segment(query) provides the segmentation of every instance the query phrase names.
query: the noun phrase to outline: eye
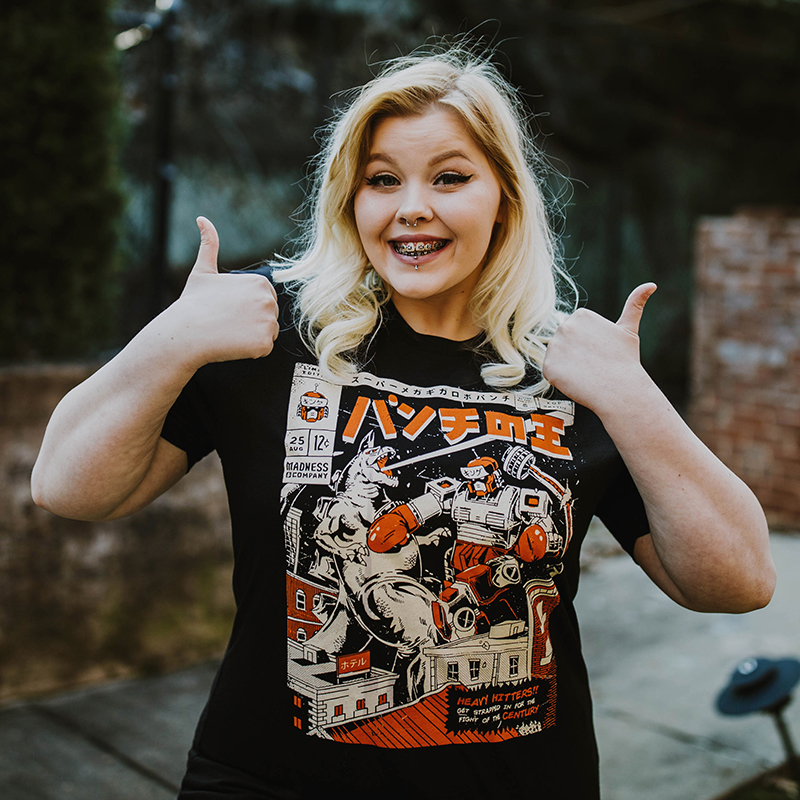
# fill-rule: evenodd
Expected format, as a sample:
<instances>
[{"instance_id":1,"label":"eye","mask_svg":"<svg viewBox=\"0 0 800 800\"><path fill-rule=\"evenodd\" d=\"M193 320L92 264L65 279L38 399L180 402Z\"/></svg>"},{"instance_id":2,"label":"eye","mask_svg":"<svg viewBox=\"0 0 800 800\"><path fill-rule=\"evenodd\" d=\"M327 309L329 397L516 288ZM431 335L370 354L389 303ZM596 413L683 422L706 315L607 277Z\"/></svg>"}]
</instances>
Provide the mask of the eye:
<instances>
[{"instance_id":1,"label":"eye","mask_svg":"<svg viewBox=\"0 0 800 800\"><path fill-rule=\"evenodd\" d=\"M449 186L461 184L468 182L473 176L472 174L466 174L455 172L444 172L435 179L434 184Z\"/></svg>"},{"instance_id":2,"label":"eye","mask_svg":"<svg viewBox=\"0 0 800 800\"><path fill-rule=\"evenodd\" d=\"M382 173L365 179L365 182L370 186L374 186L386 188L399 185L399 181L393 176L387 173Z\"/></svg>"}]
</instances>

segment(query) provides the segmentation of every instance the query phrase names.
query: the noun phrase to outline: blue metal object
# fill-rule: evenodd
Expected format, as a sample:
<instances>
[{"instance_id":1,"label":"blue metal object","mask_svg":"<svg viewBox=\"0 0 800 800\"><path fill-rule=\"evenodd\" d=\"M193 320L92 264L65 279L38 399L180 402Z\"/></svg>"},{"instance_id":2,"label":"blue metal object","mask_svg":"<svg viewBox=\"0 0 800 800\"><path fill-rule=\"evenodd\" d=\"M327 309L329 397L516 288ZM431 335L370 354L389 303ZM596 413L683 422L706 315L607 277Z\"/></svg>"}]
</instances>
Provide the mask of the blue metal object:
<instances>
[{"instance_id":1,"label":"blue metal object","mask_svg":"<svg viewBox=\"0 0 800 800\"><path fill-rule=\"evenodd\" d=\"M728 684L717 697L716 704L717 710L723 715L742 715L758 712L768 713L773 717L784 748L789 766L795 781L800 785L800 766L790 733L782 713L791 701L793 690L800 680L800 661L793 659L775 660L763 657L754 657L741 661L732 674Z\"/></svg>"}]
</instances>

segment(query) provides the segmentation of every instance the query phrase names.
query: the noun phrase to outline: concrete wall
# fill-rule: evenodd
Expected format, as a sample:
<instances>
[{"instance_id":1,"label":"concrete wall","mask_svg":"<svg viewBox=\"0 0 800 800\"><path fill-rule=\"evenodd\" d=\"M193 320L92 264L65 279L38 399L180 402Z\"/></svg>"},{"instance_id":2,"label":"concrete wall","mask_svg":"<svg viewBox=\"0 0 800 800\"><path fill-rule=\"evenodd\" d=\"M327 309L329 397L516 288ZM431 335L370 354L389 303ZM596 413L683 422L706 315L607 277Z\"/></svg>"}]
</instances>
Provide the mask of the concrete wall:
<instances>
[{"instance_id":1,"label":"concrete wall","mask_svg":"<svg viewBox=\"0 0 800 800\"><path fill-rule=\"evenodd\" d=\"M89 682L170 669L220 655L225 646L233 611L230 579L232 560L227 506L218 459L213 455L194 467L187 477L148 508L127 519L99 524L60 519L36 507L30 498L29 477L48 417L62 395L92 372L88 366L43 367L0 369L0 701L67 688Z\"/></svg>"},{"instance_id":2,"label":"concrete wall","mask_svg":"<svg viewBox=\"0 0 800 800\"><path fill-rule=\"evenodd\" d=\"M757 494L773 527L800 529L800 214L775 210L744 210L730 218L706 218L699 223L697 234L691 421L696 432Z\"/></svg>"}]
</instances>

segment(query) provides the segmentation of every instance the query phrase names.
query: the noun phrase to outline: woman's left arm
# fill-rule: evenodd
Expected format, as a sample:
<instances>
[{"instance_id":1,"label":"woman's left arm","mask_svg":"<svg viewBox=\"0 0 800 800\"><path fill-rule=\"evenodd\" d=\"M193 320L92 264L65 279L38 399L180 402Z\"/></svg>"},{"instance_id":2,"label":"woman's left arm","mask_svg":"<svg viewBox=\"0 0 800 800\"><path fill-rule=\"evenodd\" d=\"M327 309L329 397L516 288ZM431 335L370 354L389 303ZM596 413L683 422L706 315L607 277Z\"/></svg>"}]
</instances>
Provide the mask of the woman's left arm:
<instances>
[{"instance_id":1,"label":"woman's left arm","mask_svg":"<svg viewBox=\"0 0 800 800\"><path fill-rule=\"evenodd\" d=\"M637 287L629 297L617 324L583 308L562 323L548 347L543 369L546 379L570 398L596 412L619 451L643 499L651 532L637 541L634 551L636 560L655 583L675 601L693 610L712 612L744 612L763 607L770 601L775 586L775 570L769 550L769 534L763 510L751 490L695 436L640 364L638 329L645 303L656 287L651 283Z\"/></svg>"}]
</instances>

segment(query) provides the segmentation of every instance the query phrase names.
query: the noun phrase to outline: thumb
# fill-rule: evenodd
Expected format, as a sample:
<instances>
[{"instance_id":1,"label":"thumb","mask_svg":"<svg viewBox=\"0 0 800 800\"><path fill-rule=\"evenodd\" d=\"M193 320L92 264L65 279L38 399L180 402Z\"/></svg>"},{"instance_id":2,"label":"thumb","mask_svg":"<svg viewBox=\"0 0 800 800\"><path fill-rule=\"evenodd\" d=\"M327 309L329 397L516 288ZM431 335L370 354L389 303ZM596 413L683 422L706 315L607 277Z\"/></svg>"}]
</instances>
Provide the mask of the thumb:
<instances>
[{"instance_id":1,"label":"thumb","mask_svg":"<svg viewBox=\"0 0 800 800\"><path fill-rule=\"evenodd\" d=\"M639 326L645 305L650 296L655 292L657 288L656 284L649 282L636 287L631 293L626 301L622 312L616 324L626 329L635 335L638 335Z\"/></svg>"},{"instance_id":2,"label":"thumb","mask_svg":"<svg viewBox=\"0 0 800 800\"><path fill-rule=\"evenodd\" d=\"M217 263L219 248L219 236L213 224L207 218L200 216L196 221L200 232L201 240L196 261L192 269L192 274L200 273L209 274L214 274L218 273Z\"/></svg>"}]
</instances>

